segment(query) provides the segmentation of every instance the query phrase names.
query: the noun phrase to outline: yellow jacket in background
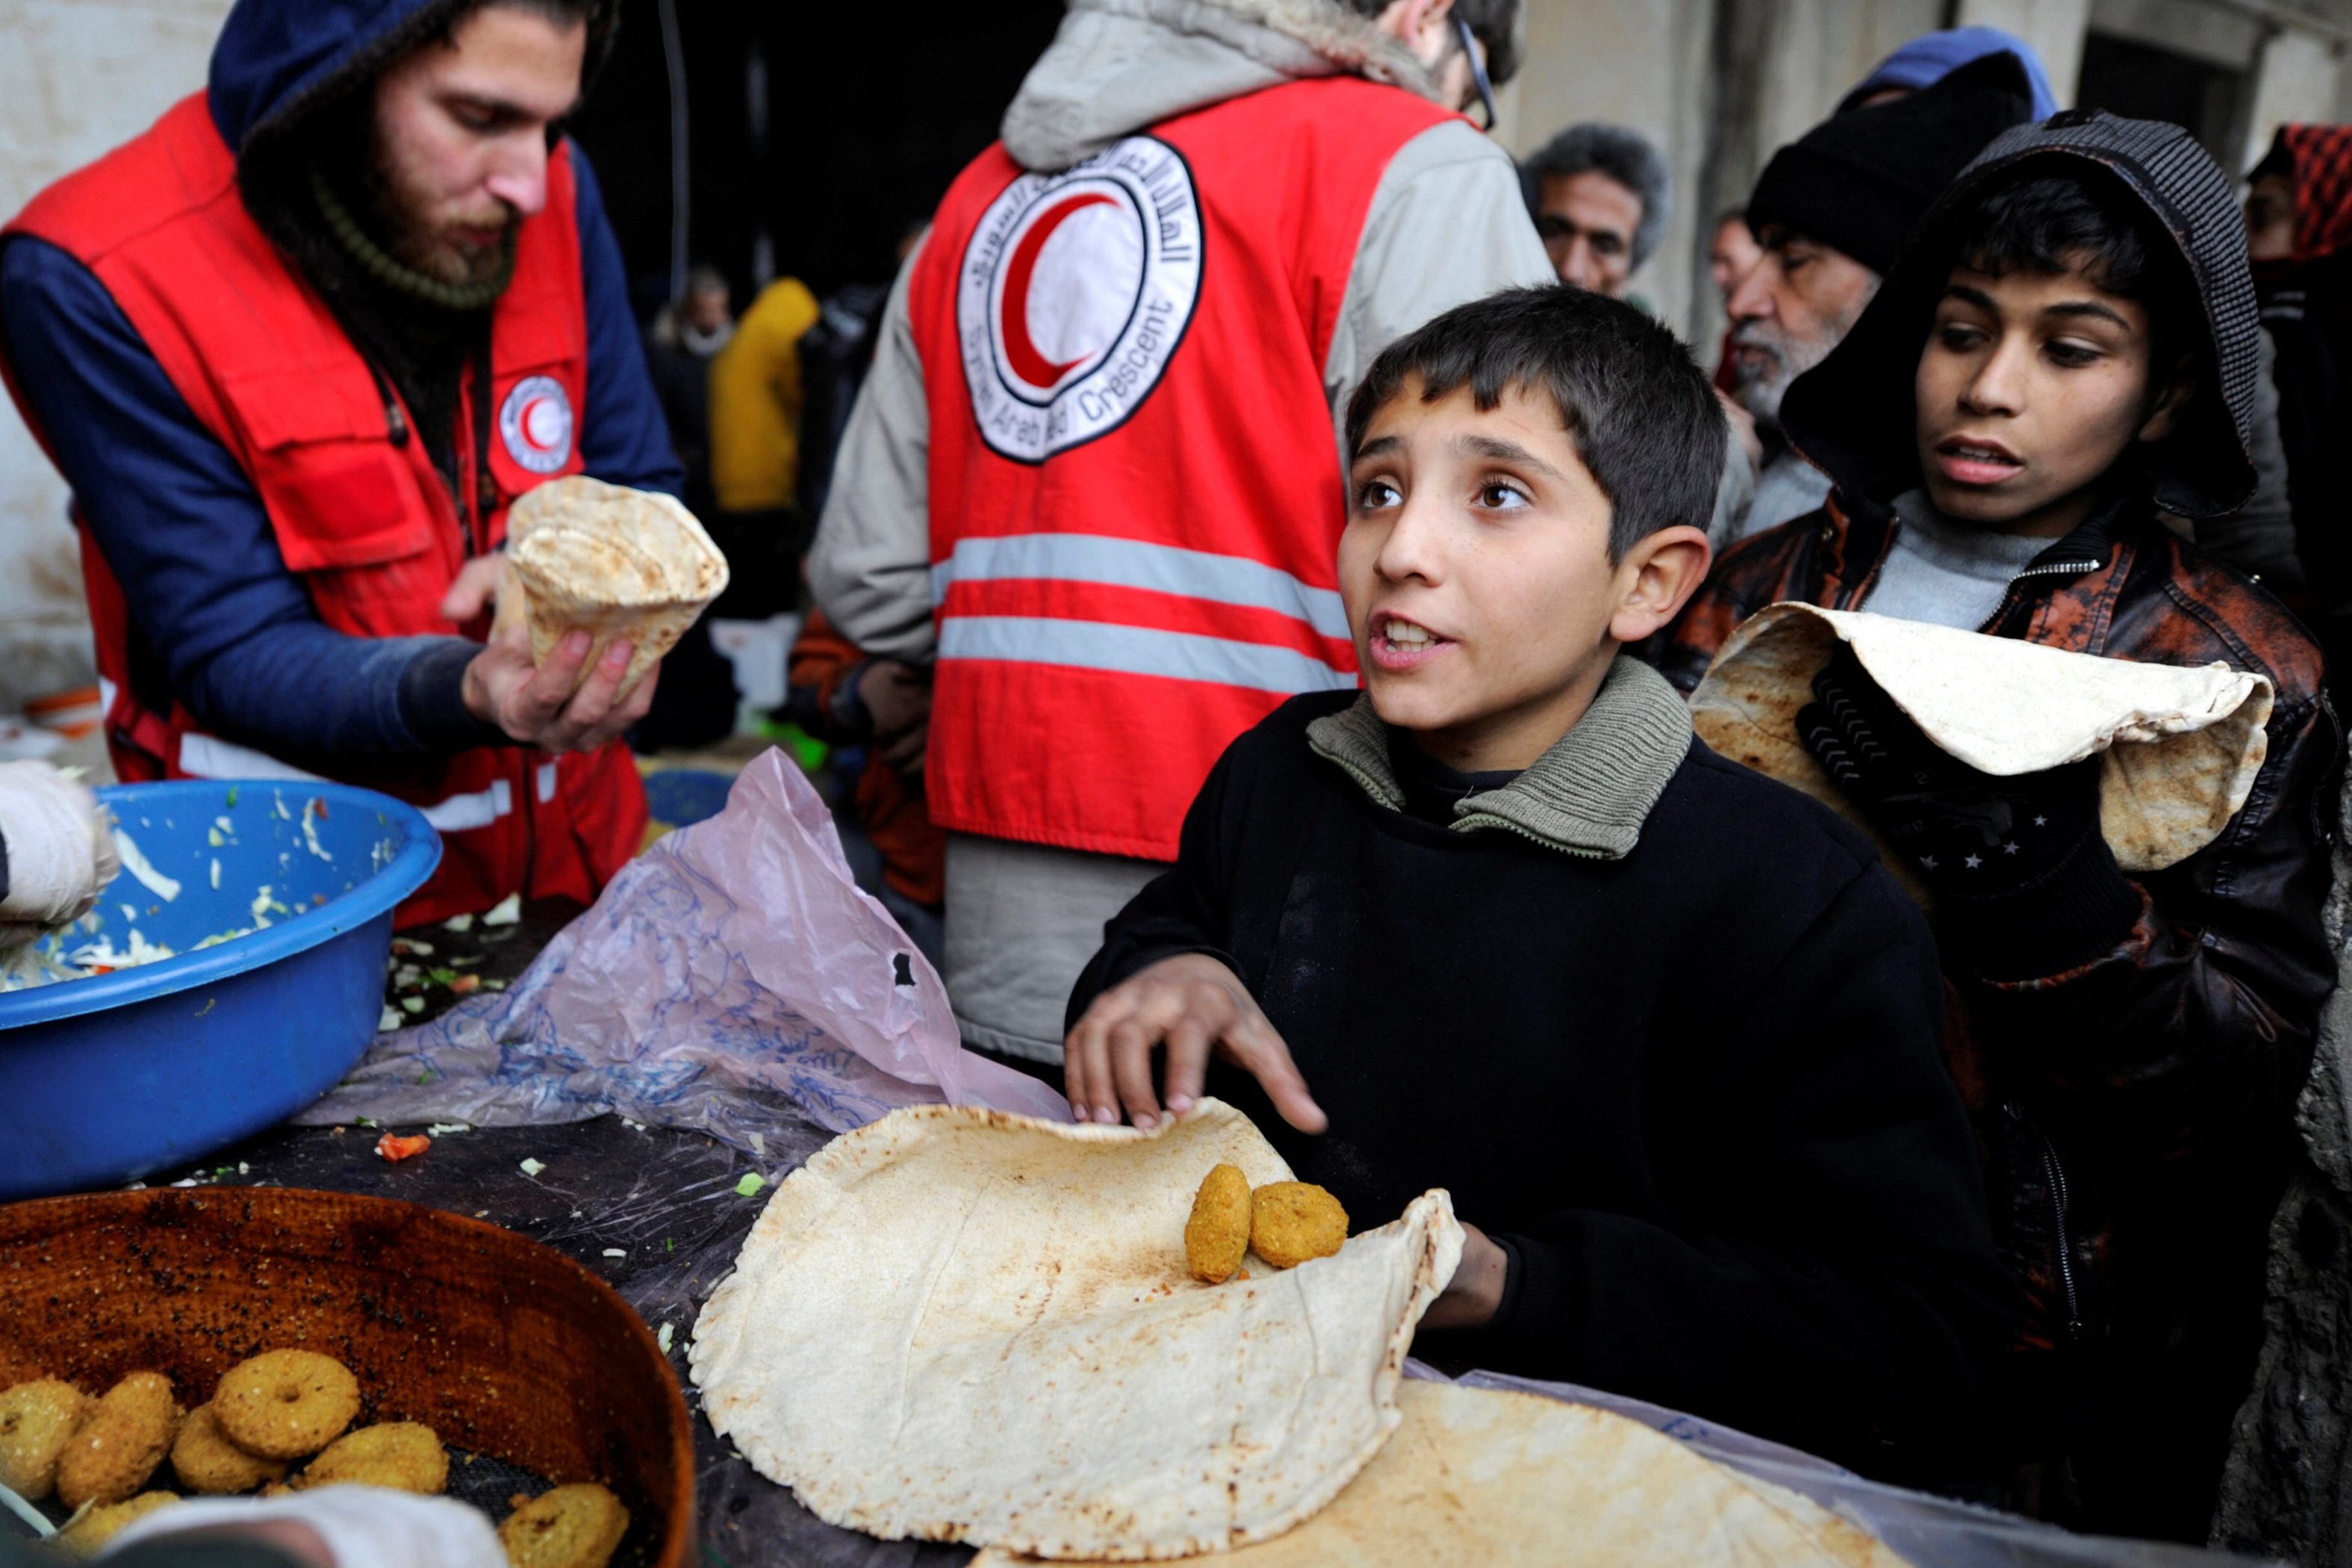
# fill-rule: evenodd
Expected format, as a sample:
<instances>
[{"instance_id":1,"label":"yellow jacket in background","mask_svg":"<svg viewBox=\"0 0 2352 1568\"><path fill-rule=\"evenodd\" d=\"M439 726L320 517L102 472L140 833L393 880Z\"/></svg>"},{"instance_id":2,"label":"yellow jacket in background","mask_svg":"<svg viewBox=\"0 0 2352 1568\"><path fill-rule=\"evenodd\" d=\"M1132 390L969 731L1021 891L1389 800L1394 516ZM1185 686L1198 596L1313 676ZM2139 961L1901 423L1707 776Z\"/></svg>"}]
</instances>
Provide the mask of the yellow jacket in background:
<instances>
[{"instance_id":1,"label":"yellow jacket in background","mask_svg":"<svg viewBox=\"0 0 2352 1568\"><path fill-rule=\"evenodd\" d=\"M711 479L717 504L720 511L758 511L784 508L793 503L797 476L799 426L805 399L797 342L820 318L819 301L803 282L787 276L766 286L739 320L732 339L713 359L710 371L709 427Z\"/></svg>"}]
</instances>

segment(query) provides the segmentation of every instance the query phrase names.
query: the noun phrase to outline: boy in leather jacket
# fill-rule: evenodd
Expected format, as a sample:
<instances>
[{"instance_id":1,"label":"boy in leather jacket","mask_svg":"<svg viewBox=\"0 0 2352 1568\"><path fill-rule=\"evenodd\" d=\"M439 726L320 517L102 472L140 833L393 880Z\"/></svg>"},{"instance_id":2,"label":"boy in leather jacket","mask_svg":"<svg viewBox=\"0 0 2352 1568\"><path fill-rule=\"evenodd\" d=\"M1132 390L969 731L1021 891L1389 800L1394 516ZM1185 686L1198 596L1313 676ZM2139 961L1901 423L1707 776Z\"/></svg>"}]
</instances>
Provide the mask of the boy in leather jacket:
<instances>
[{"instance_id":1,"label":"boy in leather jacket","mask_svg":"<svg viewBox=\"0 0 2352 1568\"><path fill-rule=\"evenodd\" d=\"M2322 928L2339 743L2316 646L2290 613L2255 584L2166 531L2158 510L2196 520L2232 511L2254 488L2245 437L2258 364L2254 300L2230 182L2178 127L2077 110L2004 133L1954 183L1849 339L1789 392L1784 419L1796 444L1836 485L1825 508L1734 548L1651 653L1686 691L1741 620L1781 599L1944 624L2109 658L2252 670L2273 684L2267 757L2242 809L2213 844L2169 869L2126 878L2099 834L2095 762L2012 779L1980 775L1935 751L1848 656L1824 670L1798 729L1824 766L1933 891L1951 1009L1946 1054L1974 1114L2001 1248L2027 1285L2028 1310L1990 1416L2008 1480L2000 1500L2086 1530L2204 1541L2228 1432L2259 1345L2266 1230L2294 1146L2293 1108L2336 968Z\"/></svg>"}]
</instances>

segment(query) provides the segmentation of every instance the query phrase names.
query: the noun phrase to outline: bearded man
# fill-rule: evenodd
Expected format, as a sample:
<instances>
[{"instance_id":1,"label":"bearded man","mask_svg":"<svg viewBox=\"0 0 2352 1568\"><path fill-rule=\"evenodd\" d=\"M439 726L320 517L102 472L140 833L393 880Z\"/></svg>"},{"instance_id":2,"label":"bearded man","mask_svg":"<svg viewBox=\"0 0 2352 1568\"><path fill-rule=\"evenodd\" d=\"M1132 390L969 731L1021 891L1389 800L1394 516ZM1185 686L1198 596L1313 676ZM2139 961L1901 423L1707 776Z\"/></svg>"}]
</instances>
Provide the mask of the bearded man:
<instances>
[{"instance_id":1,"label":"bearded man","mask_svg":"<svg viewBox=\"0 0 2352 1568\"><path fill-rule=\"evenodd\" d=\"M1994 135L2029 118L2033 99L2025 69L2015 56L2003 52L1965 66L1920 91L1835 115L1772 156L1745 210L1761 253L1727 300L1738 403L1753 426L1738 429L1758 470L1753 501L1733 538L1744 538L1818 510L1832 482L1787 443L1779 425L1780 404L1792 381L1826 357L1853 326L1936 196Z\"/></svg>"},{"instance_id":2,"label":"bearded man","mask_svg":"<svg viewBox=\"0 0 2352 1568\"><path fill-rule=\"evenodd\" d=\"M114 765L121 778L343 779L417 803L446 838L440 871L398 913L405 925L488 908L510 893L588 900L639 846L647 816L639 780L617 738L650 704L653 677L625 692L625 642L583 670L587 636L575 632L537 667L521 627L484 642L509 504L534 485L572 473L675 493L681 483L630 314L620 258L586 161L561 132L612 35L615 0L238 0L215 47L206 91L186 98L135 141L45 190L0 235L0 364L17 405L73 489Z\"/></svg>"}]
</instances>

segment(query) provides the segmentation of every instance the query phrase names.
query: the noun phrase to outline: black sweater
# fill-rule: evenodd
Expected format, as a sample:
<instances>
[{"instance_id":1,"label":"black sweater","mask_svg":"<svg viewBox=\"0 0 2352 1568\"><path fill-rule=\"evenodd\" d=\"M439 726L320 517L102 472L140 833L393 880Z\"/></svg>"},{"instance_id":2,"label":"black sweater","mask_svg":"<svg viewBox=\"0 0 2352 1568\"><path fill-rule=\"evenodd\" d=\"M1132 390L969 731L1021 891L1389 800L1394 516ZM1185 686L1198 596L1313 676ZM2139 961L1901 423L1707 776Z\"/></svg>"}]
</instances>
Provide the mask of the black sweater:
<instances>
[{"instance_id":1,"label":"black sweater","mask_svg":"<svg viewBox=\"0 0 2352 1568\"><path fill-rule=\"evenodd\" d=\"M1476 1333L1423 1335L1417 1354L1633 1394L1867 1464L1878 1441L1902 1440L1965 1401L2004 1331L2012 1288L1994 1259L1969 1131L1937 1050L1943 1001L1932 937L1862 837L1817 804L1690 742L1622 859L1572 853L1519 832L1442 826L1381 803L1336 762L1309 750L1307 724L1356 700L1337 692L1294 699L1229 748L1189 811L1177 862L1117 916L1072 997L1073 1020L1100 991L1175 952L1211 952L1235 969L1281 1033L1331 1125L1320 1137L1288 1129L1247 1075L1218 1063L1208 1089L1250 1112L1302 1178L1331 1189L1360 1229L1392 1219L1421 1191L1439 1186L1512 1258L1501 1311Z\"/></svg>"}]
</instances>

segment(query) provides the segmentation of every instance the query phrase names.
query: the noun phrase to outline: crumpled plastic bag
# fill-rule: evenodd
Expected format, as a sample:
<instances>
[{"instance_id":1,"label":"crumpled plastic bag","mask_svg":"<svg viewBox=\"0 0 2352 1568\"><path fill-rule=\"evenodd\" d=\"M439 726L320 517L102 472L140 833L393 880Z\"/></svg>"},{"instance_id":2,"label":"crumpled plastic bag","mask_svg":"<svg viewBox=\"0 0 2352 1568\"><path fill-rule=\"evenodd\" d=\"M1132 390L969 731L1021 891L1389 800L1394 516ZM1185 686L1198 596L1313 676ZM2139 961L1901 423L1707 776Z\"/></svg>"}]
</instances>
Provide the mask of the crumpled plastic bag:
<instances>
[{"instance_id":1,"label":"crumpled plastic bag","mask_svg":"<svg viewBox=\"0 0 2352 1568\"><path fill-rule=\"evenodd\" d=\"M825 804L780 751L769 750L746 767L719 816L670 833L622 869L592 908L562 931L508 992L474 997L433 1022L383 1036L343 1084L293 1120L305 1124L442 1121L490 1125L567 1122L613 1111L637 1121L701 1131L748 1152L808 1119L842 1132L905 1105L944 1101L1068 1121L1067 1102L1045 1083L963 1049L940 978L878 902L856 887Z\"/></svg>"}]
</instances>

